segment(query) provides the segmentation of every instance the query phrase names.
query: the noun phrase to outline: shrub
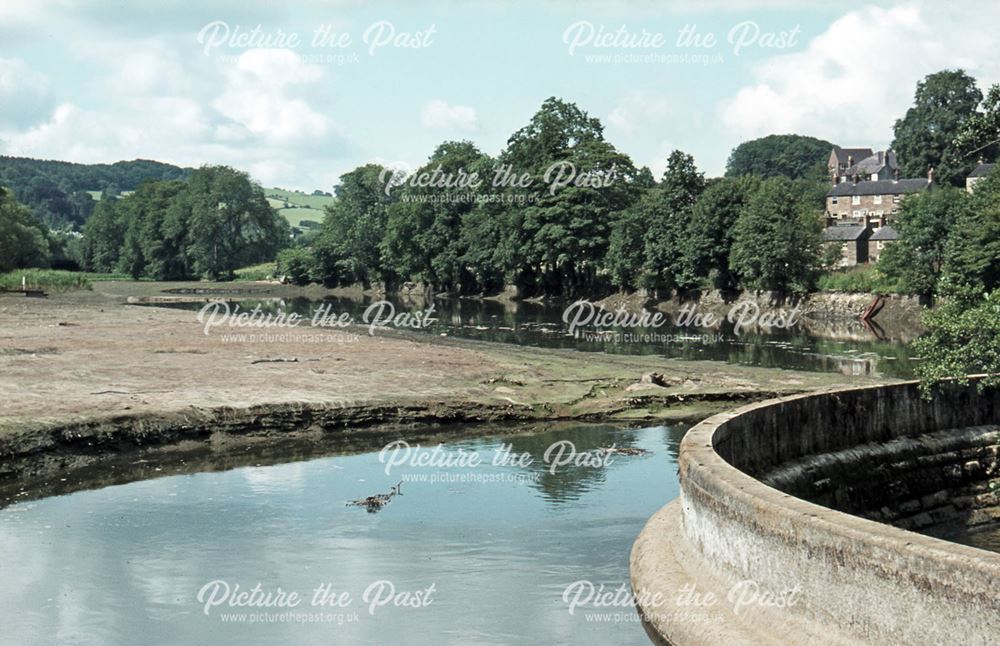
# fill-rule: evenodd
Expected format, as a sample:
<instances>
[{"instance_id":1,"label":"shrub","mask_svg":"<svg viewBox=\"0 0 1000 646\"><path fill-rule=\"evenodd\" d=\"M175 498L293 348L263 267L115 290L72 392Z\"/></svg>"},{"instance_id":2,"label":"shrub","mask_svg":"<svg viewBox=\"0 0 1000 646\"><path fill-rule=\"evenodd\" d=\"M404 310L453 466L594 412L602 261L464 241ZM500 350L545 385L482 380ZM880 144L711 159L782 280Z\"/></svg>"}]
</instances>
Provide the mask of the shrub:
<instances>
[{"instance_id":1,"label":"shrub","mask_svg":"<svg viewBox=\"0 0 1000 646\"><path fill-rule=\"evenodd\" d=\"M291 282L297 285L304 285L318 280L318 266L316 258L311 248L305 247L284 249L279 253L277 263L278 275L282 274Z\"/></svg>"}]
</instances>

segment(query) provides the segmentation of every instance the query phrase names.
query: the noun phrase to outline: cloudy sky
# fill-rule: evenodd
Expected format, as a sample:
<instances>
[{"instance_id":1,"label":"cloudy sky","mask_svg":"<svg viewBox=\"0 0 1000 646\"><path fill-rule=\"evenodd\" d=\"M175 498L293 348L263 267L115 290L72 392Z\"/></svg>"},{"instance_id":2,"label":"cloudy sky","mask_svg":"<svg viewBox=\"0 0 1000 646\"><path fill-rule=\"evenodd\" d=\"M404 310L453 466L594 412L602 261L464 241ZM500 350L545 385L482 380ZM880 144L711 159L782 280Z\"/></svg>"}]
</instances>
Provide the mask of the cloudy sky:
<instances>
[{"instance_id":1,"label":"cloudy sky","mask_svg":"<svg viewBox=\"0 0 1000 646\"><path fill-rule=\"evenodd\" d=\"M943 68L964 67L985 87L1000 80L995 28L1000 22L1000 2L871 2L852 10L842 2L706 0L607 2L419 1L314 0L281 4L264 0L154 0L128 3L117 0L0 0L0 153L95 163L146 157L189 166L223 162L247 170L266 186L330 190L342 173L366 161L418 166L442 140L467 138L494 155L549 95L573 101L605 123L607 138L636 161L661 174L667 154L676 147L691 153L708 174L721 174L730 149L742 140L771 133L802 133L853 146L886 146L893 122L909 106L917 79Z\"/></svg>"}]
</instances>

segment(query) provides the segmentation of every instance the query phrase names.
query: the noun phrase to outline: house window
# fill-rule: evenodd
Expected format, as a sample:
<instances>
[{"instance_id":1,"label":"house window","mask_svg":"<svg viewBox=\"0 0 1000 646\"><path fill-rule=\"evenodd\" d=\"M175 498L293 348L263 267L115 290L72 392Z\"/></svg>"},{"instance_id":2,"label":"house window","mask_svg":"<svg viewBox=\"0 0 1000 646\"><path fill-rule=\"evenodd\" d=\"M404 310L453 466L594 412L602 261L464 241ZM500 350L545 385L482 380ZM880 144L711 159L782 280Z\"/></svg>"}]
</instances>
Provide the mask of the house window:
<instances>
[{"instance_id":1,"label":"house window","mask_svg":"<svg viewBox=\"0 0 1000 646\"><path fill-rule=\"evenodd\" d=\"M882 204L883 195L875 195L873 199L874 199L874 204L878 205Z\"/></svg>"},{"instance_id":2,"label":"house window","mask_svg":"<svg viewBox=\"0 0 1000 646\"><path fill-rule=\"evenodd\" d=\"M861 211L857 210L854 210L852 216L853 214L853 217L857 218L861 217Z\"/></svg>"},{"instance_id":3,"label":"house window","mask_svg":"<svg viewBox=\"0 0 1000 646\"><path fill-rule=\"evenodd\" d=\"M901 196L899 195L894 195L893 198L893 203L897 204L900 202Z\"/></svg>"},{"instance_id":4,"label":"house window","mask_svg":"<svg viewBox=\"0 0 1000 646\"><path fill-rule=\"evenodd\" d=\"M852 198L852 205L860 205L861 201L861 199L860 195L853 195Z\"/></svg>"},{"instance_id":5,"label":"house window","mask_svg":"<svg viewBox=\"0 0 1000 646\"><path fill-rule=\"evenodd\" d=\"M876 248L879 250L883 250L884 246L884 242L880 241L877 241L876 244Z\"/></svg>"},{"instance_id":6,"label":"house window","mask_svg":"<svg viewBox=\"0 0 1000 646\"><path fill-rule=\"evenodd\" d=\"M832 197L831 200L831 204L833 205L837 205L838 203L838 198L836 197Z\"/></svg>"}]
</instances>

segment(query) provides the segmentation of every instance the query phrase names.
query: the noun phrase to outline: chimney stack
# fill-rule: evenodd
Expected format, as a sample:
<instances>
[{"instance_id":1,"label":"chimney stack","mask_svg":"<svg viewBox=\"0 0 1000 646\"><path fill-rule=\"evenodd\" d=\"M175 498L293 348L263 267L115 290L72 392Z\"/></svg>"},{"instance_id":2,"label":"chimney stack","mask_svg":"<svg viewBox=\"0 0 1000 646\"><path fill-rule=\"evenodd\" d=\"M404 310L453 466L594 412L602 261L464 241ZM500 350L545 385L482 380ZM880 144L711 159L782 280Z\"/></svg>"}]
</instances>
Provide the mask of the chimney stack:
<instances>
[{"instance_id":1,"label":"chimney stack","mask_svg":"<svg viewBox=\"0 0 1000 646\"><path fill-rule=\"evenodd\" d=\"M894 169L893 174L893 180L894 182L898 182L900 172L898 167Z\"/></svg>"},{"instance_id":2,"label":"chimney stack","mask_svg":"<svg viewBox=\"0 0 1000 646\"><path fill-rule=\"evenodd\" d=\"M927 180L928 178L928 184L932 184L933 183L934 175L935 171L933 166L931 166L928 171Z\"/></svg>"}]
</instances>

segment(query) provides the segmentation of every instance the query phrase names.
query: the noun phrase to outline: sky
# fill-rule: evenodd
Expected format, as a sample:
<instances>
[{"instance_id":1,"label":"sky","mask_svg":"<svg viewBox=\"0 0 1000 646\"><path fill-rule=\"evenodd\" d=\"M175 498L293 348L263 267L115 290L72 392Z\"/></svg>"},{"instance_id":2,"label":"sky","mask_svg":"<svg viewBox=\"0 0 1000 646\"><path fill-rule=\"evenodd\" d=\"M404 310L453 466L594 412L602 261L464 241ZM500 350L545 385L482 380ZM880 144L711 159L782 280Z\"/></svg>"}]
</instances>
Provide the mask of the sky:
<instances>
[{"instance_id":1,"label":"sky","mask_svg":"<svg viewBox=\"0 0 1000 646\"><path fill-rule=\"evenodd\" d=\"M420 166L441 141L467 139L494 156L550 95L574 102L604 124L606 139L659 177L671 150L685 150L709 176L722 174L730 150L742 141L773 133L809 134L845 146L883 148L891 143L893 122L909 108L918 79L945 68L963 68L979 80L981 89L1000 81L995 26L1000 23L1000 2L891 1L852 3L779 0L582 1L416 0L398 1L320 0L280 3L263 0L146 0L0 0L0 154L93 163L143 158L189 166L222 163L245 170L265 186L331 191L341 174L369 161L409 170Z\"/></svg>"}]
</instances>

